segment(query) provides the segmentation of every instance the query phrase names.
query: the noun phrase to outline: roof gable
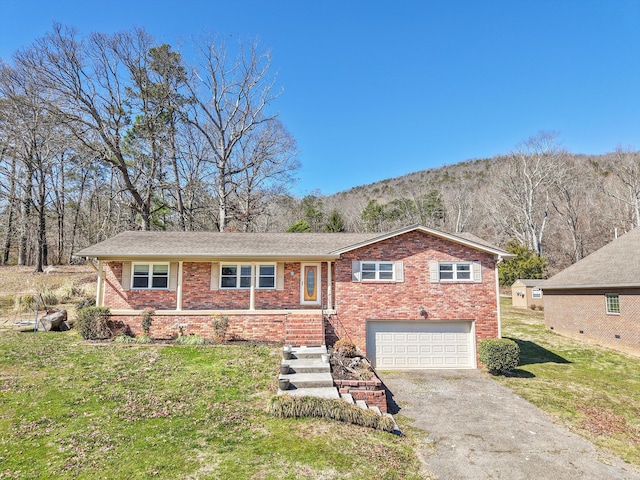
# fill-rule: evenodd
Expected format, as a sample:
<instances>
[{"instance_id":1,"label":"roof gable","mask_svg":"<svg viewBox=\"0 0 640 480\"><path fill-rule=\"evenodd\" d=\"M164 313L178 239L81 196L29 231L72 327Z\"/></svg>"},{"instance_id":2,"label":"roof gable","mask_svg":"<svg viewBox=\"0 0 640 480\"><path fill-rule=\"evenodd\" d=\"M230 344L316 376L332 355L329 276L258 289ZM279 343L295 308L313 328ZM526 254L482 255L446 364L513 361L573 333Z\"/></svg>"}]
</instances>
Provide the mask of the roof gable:
<instances>
[{"instance_id":1,"label":"roof gable","mask_svg":"<svg viewBox=\"0 0 640 480\"><path fill-rule=\"evenodd\" d=\"M340 254L398 236L411 232L416 231L431 235L460 244L464 245L477 250L492 254L501 256L503 258L511 258L516 256L494 246L476 236L468 233L460 233L452 234L419 225L414 225L395 231L383 234L373 238L367 239L359 244L350 245L346 247L339 249L333 252Z\"/></svg>"}]
</instances>

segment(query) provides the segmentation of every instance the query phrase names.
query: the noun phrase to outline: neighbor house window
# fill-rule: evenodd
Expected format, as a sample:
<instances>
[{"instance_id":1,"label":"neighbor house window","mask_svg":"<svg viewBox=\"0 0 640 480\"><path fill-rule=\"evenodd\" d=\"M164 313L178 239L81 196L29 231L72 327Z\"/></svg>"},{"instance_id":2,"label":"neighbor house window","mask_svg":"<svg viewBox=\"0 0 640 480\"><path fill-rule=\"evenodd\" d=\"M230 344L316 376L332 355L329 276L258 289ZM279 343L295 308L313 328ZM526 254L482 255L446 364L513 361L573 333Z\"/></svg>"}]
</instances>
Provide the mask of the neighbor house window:
<instances>
[{"instance_id":1,"label":"neighbor house window","mask_svg":"<svg viewBox=\"0 0 640 480\"><path fill-rule=\"evenodd\" d=\"M132 269L133 271L132 288L137 289L167 289L169 281L169 263L134 263Z\"/></svg>"},{"instance_id":2,"label":"neighbor house window","mask_svg":"<svg viewBox=\"0 0 640 480\"><path fill-rule=\"evenodd\" d=\"M451 263L439 263L439 280L444 281L471 280L471 263L463 262L455 262Z\"/></svg>"},{"instance_id":3,"label":"neighbor house window","mask_svg":"<svg viewBox=\"0 0 640 480\"><path fill-rule=\"evenodd\" d=\"M532 292L532 298L537 299L543 298L542 297L542 293L541 289L533 289Z\"/></svg>"},{"instance_id":4,"label":"neighbor house window","mask_svg":"<svg viewBox=\"0 0 640 480\"><path fill-rule=\"evenodd\" d=\"M246 289L251 288L252 268L251 264L221 264L220 288L237 289ZM273 289L276 285L276 268L275 264L261 264L256 266L256 284L257 288L266 289Z\"/></svg>"},{"instance_id":5,"label":"neighbor house window","mask_svg":"<svg viewBox=\"0 0 640 480\"><path fill-rule=\"evenodd\" d=\"M606 314L619 314L620 310L619 295L617 294L605 294L606 304Z\"/></svg>"},{"instance_id":6,"label":"neighbor house window","mask_svg":"<svg viewBox=\"0 0 640 480\"><path fill-rule=\"evenodd\" d=\"M394 262L361 262L361 280L394 280Z\"/></svg>"}]
</instances>

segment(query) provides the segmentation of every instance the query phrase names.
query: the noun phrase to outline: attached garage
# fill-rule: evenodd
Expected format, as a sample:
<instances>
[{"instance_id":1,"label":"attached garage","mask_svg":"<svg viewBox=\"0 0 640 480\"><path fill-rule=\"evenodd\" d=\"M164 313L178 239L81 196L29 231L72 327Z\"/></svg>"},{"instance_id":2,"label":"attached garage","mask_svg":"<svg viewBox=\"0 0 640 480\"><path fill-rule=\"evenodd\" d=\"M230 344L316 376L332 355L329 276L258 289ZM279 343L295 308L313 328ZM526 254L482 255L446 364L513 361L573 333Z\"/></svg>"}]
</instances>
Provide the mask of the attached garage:
<instances>
[{"instance_id":1,"label":"attached garage","mask_svg":"<svg viewBox=\"0 0 640 480\"><path fill-rule=\"evenodd\" d=\"M467 369L476 368L474 341L473 321L405 321L383 320L368 320L367 325L367 352L376 369L383 370L422 369Z\"/></svg>"}]
</instances>

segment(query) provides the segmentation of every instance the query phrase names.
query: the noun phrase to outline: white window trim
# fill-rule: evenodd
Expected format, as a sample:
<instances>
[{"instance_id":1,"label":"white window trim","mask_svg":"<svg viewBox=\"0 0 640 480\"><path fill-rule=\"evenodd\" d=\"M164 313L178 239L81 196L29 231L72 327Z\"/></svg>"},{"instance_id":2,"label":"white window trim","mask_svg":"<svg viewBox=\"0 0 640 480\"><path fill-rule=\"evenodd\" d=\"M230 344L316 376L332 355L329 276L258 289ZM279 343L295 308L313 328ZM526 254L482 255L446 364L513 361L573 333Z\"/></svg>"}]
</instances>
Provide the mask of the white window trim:
<instances>
[{"instance_id":1,"label":"white window trim","mask_svg":"<svg viewBox=\"0 0 640 480\"><path fill-rule=\"evenodd\" d=\"M249 266L252 268L251 279L255 289L266 290L276 290L277 288L278 275L277 262L272 262L256 263L242 262L236 263L228 262L222 263L219 264L219 279L218 286L220 290L250 290L252 286L243 287L238 285L241 277L240 273L243 266ZM272 266L274 270L274 276L273 274L274 284L272 287L259 287L260 271L260 266ZM223 278L222 269L227 266L233 266L237 268L236 283L236 287L228 287L222 285Z\"/></svg>"},{"instance_id":2,"label":"white window trim","mask_svg":"<svg viewBox=\"0 0 640 480\"><path fill-rule=\"evenodd\" d=\"M170 290L171 274L171 269L170 262L131 262L131 290ZM153 287L153 267L156 265L167 265L167 287ZM146 265L149 267L148 282L148 287L138 287L134 286L135 272L135 265Z\"/></svg>"},{"instance_id":3,"label":"white window trim","mask_svg":"<svg viewBox=\"0 0 640 480\"><path fill-rule=\"evenodd\" d=\"M473 275L473 262L438 262L438 277L440 282L474 282ZM449 279L445 279L441 278L441 267L444 265L453 265L452 273L454 278ZM462 278L464 279L457 278L458 274L458 265L468 265L468 270L463 271L468 273L470 278Z\"/></svg>"},{"instance_id":4,"label":"white window trim","mask_svg":"<svg viewBox=\"0 0 640 480\"><path fill-rule=\"evenodd\" d=\"M396 269L395 262L391 261L360 261L360 277L362 282L392 282L396 281ZM380 265L391 265L391 278L380 278L380 272L381 274ZM375 265L375 270L367 270L366 273L374 272L375 278L369 279L365 279L364 276L365 271L363 266L366 264L371 264ZM383 272L389 272L387 270Z\"/></svg>"},{"instance_id":5,"label":"white window trim","mask_svg":"<svg viewBox=\"0 0 640 480\"><path fill-rule=\"evenodd\" d=\"M620 303L620 298L619 294L615 293L611 293L609 294L605 294L605 304L606 314L609 315L620 315L621 308ZM612 297L617 297L617 301L618 311L611 311L610 309L609 298L614 298Z\"/></svg>"},{"instance_id":6,"label":"white window trim","mask_svg":"<svg viewBox=\"0 0 640 480\"><path fill-rule=\"evenodd\" d=\"M384 261L375 260L365 261L353 260L351 269L352 275L352 282L366 283L370 282L377 283L401 283L405 282L404 263L402 260L395 261L383 260ZM362 279L362 265L366 263L372 263L377 264L376 269L376 279ZM379 279L379 264L392 264L392 279Z\"/></svg>"}]
</instances>

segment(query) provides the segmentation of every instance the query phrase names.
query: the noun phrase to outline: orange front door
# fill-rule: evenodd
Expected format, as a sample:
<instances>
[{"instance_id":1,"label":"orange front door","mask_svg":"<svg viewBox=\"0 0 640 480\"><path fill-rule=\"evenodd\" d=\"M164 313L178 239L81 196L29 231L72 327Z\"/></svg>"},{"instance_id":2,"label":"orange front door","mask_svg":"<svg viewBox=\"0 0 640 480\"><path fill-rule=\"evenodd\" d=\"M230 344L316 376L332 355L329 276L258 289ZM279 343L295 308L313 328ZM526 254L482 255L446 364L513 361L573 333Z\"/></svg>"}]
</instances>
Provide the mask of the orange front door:
<instances>
[{"instance_id":1,"label":"orange front door","mask_svg":"<svg viewBox=\"0 0 640 480\"><path fill-rule=\"evenodd\" d=\"M311 265L302 265L302 295L303 303L319 303L319 297L318 293L319 289L319 279L318 275L319 271L318 265L315 264Z\"/></svg>"}]
</instances>

